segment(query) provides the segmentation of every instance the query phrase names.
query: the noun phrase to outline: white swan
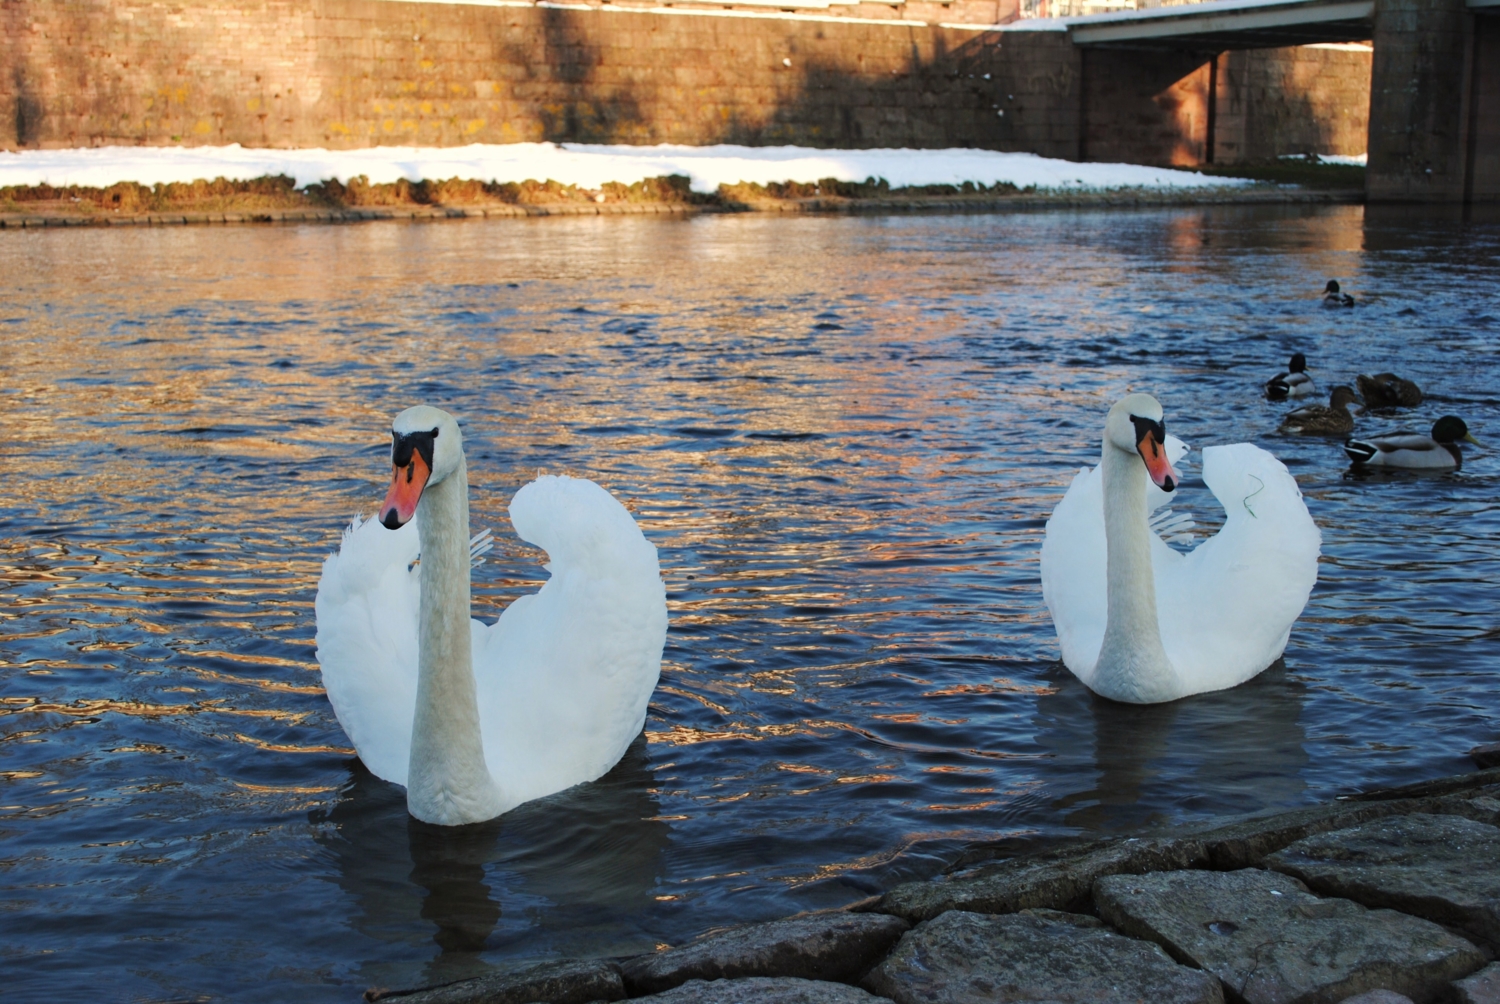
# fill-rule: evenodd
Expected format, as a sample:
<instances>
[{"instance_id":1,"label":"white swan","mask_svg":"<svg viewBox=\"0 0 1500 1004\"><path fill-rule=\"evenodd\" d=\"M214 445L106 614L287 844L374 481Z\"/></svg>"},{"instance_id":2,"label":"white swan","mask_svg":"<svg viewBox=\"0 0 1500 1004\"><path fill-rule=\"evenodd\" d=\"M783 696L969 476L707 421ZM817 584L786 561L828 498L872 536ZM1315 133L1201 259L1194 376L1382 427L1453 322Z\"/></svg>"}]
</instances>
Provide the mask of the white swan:
<instances>
[{"instance_id":1,"label":"white swan","mask_svg":"<svg viewBox=\"0 0 1500 1004\"><path fill-rule=\"evenodd\" d=\"M516 493L508 510L518 536L547 550L551 576L538 593L517 598L491 626L470 618L470 549L467 475L459 427L450 414L421 406L401 413L393 423L393 480L380 519L356 520L324 567L316 596L317 656L333 711L367 767L378 776L406 787L410 814L429 823L456 825L488 820L522 803L600 777L616 763L640 731L659 673L668 616L656 552L619 501L590 480L542 476Z\"/></svg>"},{"instance_id":2,"label":"white swan","mask_svg":"<svg viewBox=\"0 0 1500 1004\"><path fill-rule=\"evenodd\" d=\"M1151 395L1133 394L1116 404L1108 415L1099 467L1081 470L1048 521L1041 556L1042 591L1056 628L1064 663L1085 685L1104 697L1128 703L1158 703L1238 685L1264 670L1280 656L1317 578L1320 535L1289 472L1274 456L1248 443L1204 449L1202 477L1226 511L1226 522L1218 533L1185 554L1172 549L1148 526L1148 513L1167 503L1179 479L1172 466L1189 448L1165 433L1161 406Z\"/></svg>"}]
</instances>

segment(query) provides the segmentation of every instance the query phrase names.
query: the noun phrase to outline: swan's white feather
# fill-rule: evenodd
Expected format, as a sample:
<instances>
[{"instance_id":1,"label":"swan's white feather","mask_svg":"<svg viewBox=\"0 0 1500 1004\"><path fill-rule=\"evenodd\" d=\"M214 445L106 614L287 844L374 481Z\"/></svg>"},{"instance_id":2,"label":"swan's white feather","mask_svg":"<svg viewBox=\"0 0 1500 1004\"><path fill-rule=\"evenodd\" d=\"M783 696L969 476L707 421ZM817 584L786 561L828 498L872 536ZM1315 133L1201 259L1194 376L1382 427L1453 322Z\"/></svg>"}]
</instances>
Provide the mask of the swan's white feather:
<instances>
[{"instance_id":1,"label":"swan's white feather","mask_svg":"<svg viewBox=\"0 0 1500 1004\"><path fill-rule=\"evenodd\" d=\"M474 669L486 763L502 794L505 809L601 776L614 765L643 726L647 702L657 682L667 623L664 588L654 546L646 540L626 509L604 489L589 480L546 476L522 488L511 501L510 516L518 535L547 551L551 576L538 593L518 597L492 626L471 619ZM371 519L350 528L337 555L326 560L316 602L318 656L331 704L364 763L378 776L402 785L406 782L417 681L418 574L408 569L418 556L415 521L394 532ZM488 538L480 533L471 546L476 557L488 549Z\"/></svg>"},{"instance_id":2,"label":"swan's white feather","mask_svg":"<svg viewBox=\"0 0 1500 1004\"><path fill-rule=\"evenodd\" d=\"M420 550L415 521L393 531L373 519L356 520L344 534L339 551L325 560L315 601L317 655L327 693L338 720L368 768L379 777L403 785L406 781L417 685L419 574L412 566Z\"/></svg>"},{"instance_id":3,"label":"swan's white feather","mask_svg":"<svg viewBox=\"0 0 1500 1004\"><path fill-rule=\"evenodd\" d=\"M1222 529L1185 554L1175 551L1153 532L1152 563L1162 643L1181 684L1179 697L1237 686L1265 669L1280 656L1316 581L1320 537L1293 478L1274 456L1248 443L1203 449L1203 479L1223 507L1227 517ZM1057 629L1064 664L1087 685L1091 685L1107 623L1106 549L1101 470L1097 467L1080 471L1048 521L1041 560L1044 597ZM1158 508L1172 497L1148 483L1149 507ZM1175 465L1187 447L1168 436L1168 454Z\"/></svg>"}]
</instances>

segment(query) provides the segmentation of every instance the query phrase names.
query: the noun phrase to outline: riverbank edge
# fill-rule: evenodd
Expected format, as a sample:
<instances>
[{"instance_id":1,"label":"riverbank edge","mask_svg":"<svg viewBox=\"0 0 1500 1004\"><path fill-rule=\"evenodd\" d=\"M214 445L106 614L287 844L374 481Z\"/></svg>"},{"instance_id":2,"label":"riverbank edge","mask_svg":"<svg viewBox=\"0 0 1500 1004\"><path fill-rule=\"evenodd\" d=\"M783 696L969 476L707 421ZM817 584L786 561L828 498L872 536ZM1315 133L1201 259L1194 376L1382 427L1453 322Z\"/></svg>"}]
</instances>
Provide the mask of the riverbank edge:
<instances>
[{"instance_id":1,"label":"riverbank edge","mask_svg":"<svg viewBox=\"0 0 1500 1004\"><path fill-rule=\"evenodd\" d=\"M1163 191L1127 189L1096 192L1025 193L1003 196L923 196L884 198L850 198L828 197L753 200L717 203L631 202L533 204L383 206L334 209L255 210L231 212L159 212L128 214L44 213L0 213L0 229L259 224L350 223L377 221L436 221L474 219L642 215L686 216L740 213L828 214L985 213L1044 208L1144 208L1236 205L1362 205L1365 193L1356 190L1258 188Z\"/></svg>"},{"instance_id":2,"label":"riverbank edge","mask_svg":"<svg viewBox=\"0 0 1500 1004\"><path fill-rule=\"evenodd\" d=\"M759 978L861 985L895 950L901 934L953 910L992 915L1018 914L1099 916L1093 897L1095 880L1112 875L1142 875L1186 870L1220 872L1266 868L1266 858L1307 837L1348 829L1382 819L1420 814L1458 815L1492 826L1500 825L1500 767L1476 755L1482 770L1339 797L1331 802L1276 812L1216 818L1135 836L1064 842L1048 849L1018 854L1006 844L975 844L959 855L946 872L930 880L909 882L845 906L742 927L713 929L682 945L627 958L592 960L555 960L509 972L441 985L399 990L372 988L364 993L365 1001L398 1000L403 1004L601 1004L662 994L691 980L741 980ZM1487 980L1500 977L1494 946L1479 944L1488 966L1479 970ZM862 934L847 929L861 919L890 922ZM863 955L856 974L849 970L850 954ZM1469 1001L1455 982L1450 1001Z\"/></svg>"}]
</instances>

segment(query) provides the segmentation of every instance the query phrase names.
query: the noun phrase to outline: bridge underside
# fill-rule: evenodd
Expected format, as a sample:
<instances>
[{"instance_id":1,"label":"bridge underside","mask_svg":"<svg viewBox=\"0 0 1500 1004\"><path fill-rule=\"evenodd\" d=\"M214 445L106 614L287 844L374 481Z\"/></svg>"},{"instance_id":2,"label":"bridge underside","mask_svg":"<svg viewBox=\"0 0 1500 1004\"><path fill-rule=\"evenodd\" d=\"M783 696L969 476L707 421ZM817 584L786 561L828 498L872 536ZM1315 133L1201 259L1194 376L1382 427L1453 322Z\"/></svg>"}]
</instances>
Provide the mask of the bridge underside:
<instances>
[{"instance_id":1,"label":"bridge underside","mask_svg":"<svg viewBox=\"0 0 1500 1004\"><path fill-rule=\"evenodd\" d=\"M1270 4L1241 0L1225 0L1185 6L1161 8L1076 19L1069 24L1070 37L1076 45L1087 48L1212 52L1369 40L1374 34L1374 0L1300 0Z\"/></svg>"}]
</instances>

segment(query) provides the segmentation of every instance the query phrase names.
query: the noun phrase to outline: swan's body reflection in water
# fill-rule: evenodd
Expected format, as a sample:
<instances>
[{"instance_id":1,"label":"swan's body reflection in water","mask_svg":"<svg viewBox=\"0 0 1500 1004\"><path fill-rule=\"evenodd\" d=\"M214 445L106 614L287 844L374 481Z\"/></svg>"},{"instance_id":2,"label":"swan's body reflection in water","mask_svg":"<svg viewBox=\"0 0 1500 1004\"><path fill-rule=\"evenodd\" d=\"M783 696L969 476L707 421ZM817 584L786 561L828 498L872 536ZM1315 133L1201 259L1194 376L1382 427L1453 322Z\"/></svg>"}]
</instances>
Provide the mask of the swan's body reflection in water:
<instances>
[{"instance_id":1,"label":"swan's body reflection in water","mask_svg":"<svg viewBox=\"0 0 1500 1004\"><path fill-rule=\"evenodd\" d=\"M1045 769L1047 788L1062 795L1051 800L1054 820L1092 834L1106 835L1210 816L1236 814L1303 803L1303 772L1308 762L1300 720L1304 686L1287 678L1284 662L1280 661L1239 687L1163 704L1130 706L1098 698L1059 664L1048 678L1056 690L1037 699L1035 742L1053 755Z\"/></svg>"},{"instance_id":2,"label":"swan's body reflection in water","mask_svg":"<svg viewBox=\"0 0 1500 1004\"><path fill-rule=\"evenodd\" d=\"M408 816L404 790L373 777L357 760L351 764L351 780L332 809L312 813L319 843L335 857L337 882L353 902L348 921L355 930L390 947L362 966L359 976L370 985L394 987L446 982L504 968L506 956L522 959L553 956L630 954L651 949L656 942L635 923L652 903L670 827L655 818L659 813L644 737L638 737L617 766L602 779L526 804L488 823L448 828L424 824Z\"/></svg>"}]
</instances>

